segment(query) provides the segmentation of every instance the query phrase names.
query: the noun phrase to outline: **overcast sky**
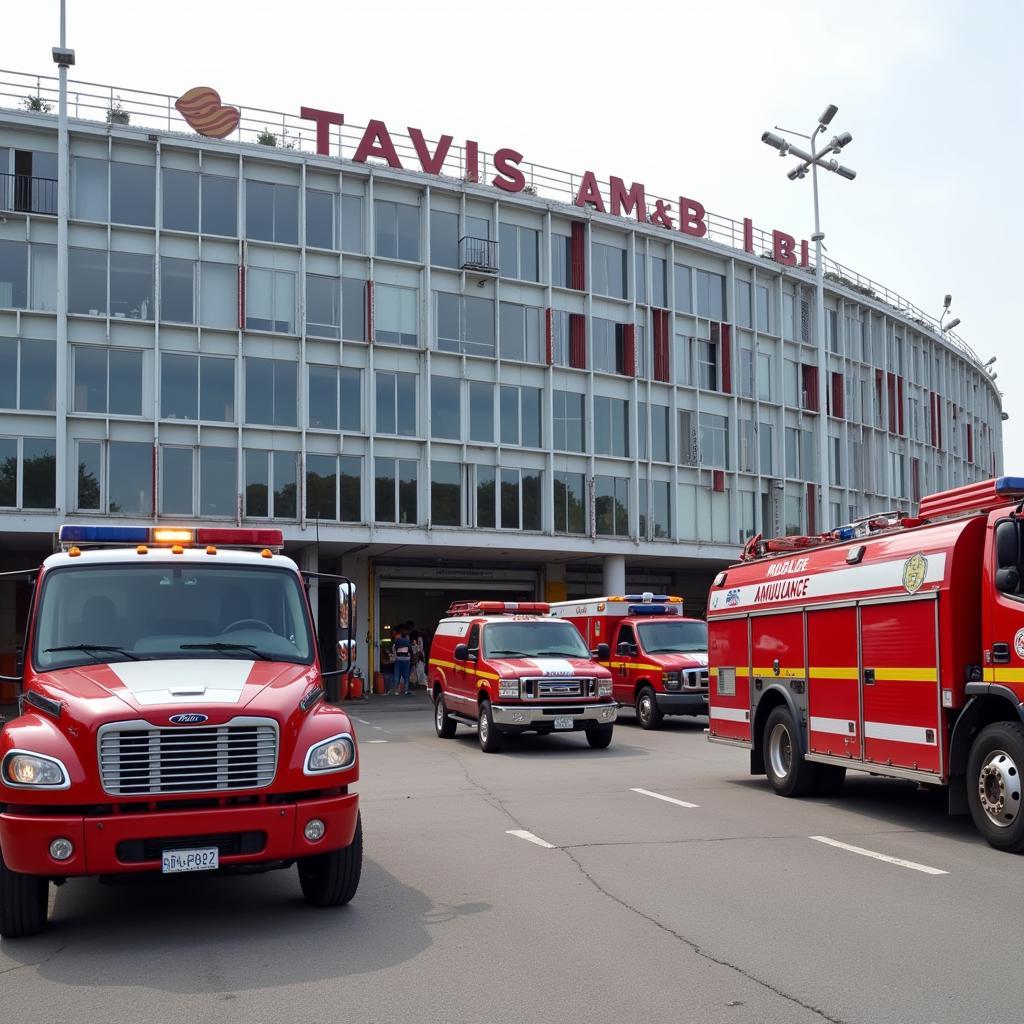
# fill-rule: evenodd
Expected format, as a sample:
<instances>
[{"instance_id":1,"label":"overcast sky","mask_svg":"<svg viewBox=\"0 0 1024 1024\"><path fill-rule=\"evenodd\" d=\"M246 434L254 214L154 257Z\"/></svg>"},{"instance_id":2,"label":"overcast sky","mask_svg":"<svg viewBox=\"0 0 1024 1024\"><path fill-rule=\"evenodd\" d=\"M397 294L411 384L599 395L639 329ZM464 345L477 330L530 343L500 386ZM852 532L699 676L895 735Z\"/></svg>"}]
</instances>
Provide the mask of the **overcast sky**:
<instances>
[{"instance_id":1,"label":"overcast sky","mask_svg":"<svg viewBox=\"0 0 1024 1024\"><path fill-rule=\"evenodd\" d=\"M296 113L301 104L341 111L353 125L378 117L397 130L416 125L431 139L443 133L477 140L485 151L512 145L530 162L644 182L650 194L693 196L713 212L809 238L812 231L810 181L788 182L788 164L759 142L760 133L775 124L808 132L828 102L840 107L832 128L854 134L843 160L859 172L853 183L826 174L822 189L822 221L830 256L939 315L943 294L951 291L963 338L985 359L994 354L1009 421L1003 425L1007 472L1024 474L1024 410L1015 405L1024 380L1019 251L1024 235L1024 73L1021 69L1024 7L1018 0L824 3L801 0L688 4L624 0L616 4L519 1L512 3L389 0L368 5L316 0L293 2L68 0L68 44L77 51L76 79L178 95L195 84L213 85L228 102ZM4 69L51 74L50 47L58 42L58 0L38 0L6 9L0 63Z\"/></svg>"}]
</instances>

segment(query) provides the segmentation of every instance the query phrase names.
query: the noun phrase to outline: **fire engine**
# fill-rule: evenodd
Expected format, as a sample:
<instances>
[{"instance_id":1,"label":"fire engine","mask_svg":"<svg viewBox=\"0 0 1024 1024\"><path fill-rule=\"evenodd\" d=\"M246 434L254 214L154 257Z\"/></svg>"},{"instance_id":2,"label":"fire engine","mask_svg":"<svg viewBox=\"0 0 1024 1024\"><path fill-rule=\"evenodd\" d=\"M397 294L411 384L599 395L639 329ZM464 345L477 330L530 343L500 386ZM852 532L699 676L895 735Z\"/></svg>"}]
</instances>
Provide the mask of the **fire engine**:
<instances>
[{"instance_id":1,"label":"fire engine","mask_svg":"<svg viewBox=\"0 0 1024 1024\"><path fill-rule=\"evenodd\" d=\"M994 848L1024 852L1021 774L1024 758L1024 478L1002 477L925 497L916 519L894 514L870 517L821 537L750 539L739 562L717 575L709 596L710 740L750 749L751 774L766 774L776 793L790 797L839 787L848 768L947 787L950 813L970 812L979 831Z\"/></svg>"},{"instance_id":2,"label":"fire engine","mask_svg":"<svg viewBox=\"0 0 1024 1024\"><path fill-rule=\"evenodd\" d=\"M613 654L605 663L613 674L613 696L621 703L635 708L637 720L643 729L659 728L665 715L707 715L707 626L703 621L683 617L683 598L646 592L638 595L610 596L578 601L555 602L551 606L552 614L573 621L593 650L600 642L607 642Z\"/></svg>"},{"instance_id":3,"label":"fire engine","mask_svg":"<svg viewBox=\"0 0 1024 1024\"><path fill-rule=\"evenodd\" d=\"M470 601L454 603L438 626L431 644L428 677L435 708L435 726L438 737L453 738L459 723L476 727L481 749L489 754L501 750L504 735L528 732L583 731L591 748L606 748L611 742L618 704L613 700L610 670L595 662L575 625L551 616L548 603L539 602ZM603 643L596 655L608 659L608 646Z\"/></svg>"},{"instance_id":4,"label":"fire engine","mask_svg":"<svg viewBox=\"0 0 1024 1024\"><path fill-rule=\"evenodd\" d=\"M357 795L350 790L358 777L356 738L346 712L324 701L337 693L337 677L351 666L355 587L345 577L300 572L292 560L274 552L283 546L281 531L67 525L60 529L61 550L25 574L33 588L19 683L19 713L0 730L0 934L9 938L39 933L46 925L49 882L87 875L118 876L149 872L257 872L296 864L304 899L316 906L342 905L354 896L361 872L362 838ZM303 575L335 588L340 670L322 670Z\"/></svg>"}]
</instances>

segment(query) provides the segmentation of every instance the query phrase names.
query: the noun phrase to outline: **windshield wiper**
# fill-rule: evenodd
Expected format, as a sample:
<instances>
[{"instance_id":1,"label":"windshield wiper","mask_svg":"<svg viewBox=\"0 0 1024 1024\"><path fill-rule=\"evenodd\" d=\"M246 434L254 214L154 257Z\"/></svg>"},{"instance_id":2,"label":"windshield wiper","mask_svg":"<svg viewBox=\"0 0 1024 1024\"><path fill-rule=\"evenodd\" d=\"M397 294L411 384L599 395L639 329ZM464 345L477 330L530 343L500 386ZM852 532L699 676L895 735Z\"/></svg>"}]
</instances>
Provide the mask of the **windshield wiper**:
<instances>
[{"instance_id":1,"label":"windshield wiper","mask_svg":"<svg viewBox=\"0 0 1024 1024\"><path fill-rule=\"evenodd\" d=\"M98 662L103 660L95 656L98 652L114 652L136 662L142 658L120 646L108 644L84 643L57 646L44 649L44 653L49 653L73 651L82 651L95 657Z\"/></svg>"},{"instance_id":2,"label":"windshield wiper","mask_svg":"<svg viewBox=\"0 0 1024 1024\"><path fill-rule=\"evenodd\" d=\"M523 657L522 652L513 650L497 650L493 651L488 651L488 657Z\"/></svg>"},{"instance_id":3,"label":"windshield wiper","mask_svg":"<svg viewBox=\"0 0 1024 1024\"><path fill-rule=\"evenodd\" d=\"M235 643L219 642L211 642L207 643L194 643L180 644L179 648L183 650L209 650L225 652L238 651L246 651L252 654L257 660L274 661L273 657L252 645Z\"/></svg>"}]
</instances>

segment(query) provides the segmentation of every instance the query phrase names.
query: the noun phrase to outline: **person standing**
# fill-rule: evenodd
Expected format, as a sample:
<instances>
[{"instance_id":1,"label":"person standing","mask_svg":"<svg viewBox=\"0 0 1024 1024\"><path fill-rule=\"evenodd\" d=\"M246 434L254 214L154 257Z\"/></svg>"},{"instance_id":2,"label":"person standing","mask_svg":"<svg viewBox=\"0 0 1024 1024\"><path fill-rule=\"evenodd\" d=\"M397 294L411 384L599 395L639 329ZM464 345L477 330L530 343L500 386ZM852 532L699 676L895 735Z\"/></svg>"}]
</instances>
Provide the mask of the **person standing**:
<instances>
[{"instance_id":1,"label":"person standing","mask_svg":"<svg viewBox=\"0 0 1024 1024\"><path fill-rule=\"evenodd\" d=\"M410 675L412 659L412 645L408 635L402 626L393 640L392 647L394 658L395 684L394 693L403 693L407 695L411 692L410 687Z\"/></svg>"},{"instance_id":2,"label":"person standing","mask_svg":"<svg viewBox=\"0 0 1024 1024\"><path fill-rule=\"evenodd\" d=\"M411 629L409 634L412 651L412 668L411 675L414 685L426 688L427 682L423 642L420 632L415 629Z\"/></svg>"}]
</instances>

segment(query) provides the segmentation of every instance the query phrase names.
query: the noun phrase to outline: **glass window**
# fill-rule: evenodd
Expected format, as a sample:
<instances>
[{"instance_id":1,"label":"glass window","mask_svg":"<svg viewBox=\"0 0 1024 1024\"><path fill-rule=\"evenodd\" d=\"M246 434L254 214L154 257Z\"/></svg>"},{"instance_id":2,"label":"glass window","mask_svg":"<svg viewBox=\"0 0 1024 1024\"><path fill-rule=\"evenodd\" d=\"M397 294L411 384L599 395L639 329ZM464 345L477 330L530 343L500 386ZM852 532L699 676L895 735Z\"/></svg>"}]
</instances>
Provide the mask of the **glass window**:
<instances>
[{"instance_id":1,"label":"glass window","mask_svg":"<svg viewBox=\"0 0 1024 1024\"><path fill-rule=\"evenodd\" d=\"M417 522L417 462L410 460L377 457L375 461L375 521L383 523L397 523L413 525Z\"/></svg>"},{"instance_id":2,"label":"glass window","mask_svg":"<svg viewBox=\"0 0 1024 1024\"><path fill-rule=\"evenodd\" d=\"M698 315L717 321L725 320L725 276L702 270L697 270L696 275L697 298L696 309Z\"/></svg>"},{"instance_id":3,"label":"glass window","mask_svg":"<svg viewBox=\"0 0 1024 1024\"><path fill-rule=\"evenodd\" d=\"M306 514L308 518L315 519L337 520L337 456L309 454L306 459Z\"/></svg>"},{"instance_id":4,"label":"glass window","mask_svg":"<svg viewBox=\"0 0 1024 1024\"><path fill-rule=\"evenodd\" d=\"M296 186L254 181L246 181L246 238L297 245L298 237L298 190Z\"/></svg>"},{"instance_id":5,"label":"glass window","mask_svg":"<svg viewBox=\"0 0 1024 1024\"><path fill-rule=\"evenodd\" d=\"M434 526L461 526L462 490L462 465L455 463L431 461L431 521Z\"/></svg>"},{"instance_id":6,"label":"glass window","mask_svg":"<svg viewBox=\"0 0 1024 1024\"><path fill-rule=\"evenodd\" d=\"M629 488L629 479L598 475L594 478L595 490L595 525L597 535L618 536L629 536L628 492Z\"/></svg>"},{"instance_id":7,"label":"glass window","mask_svg":"<svg viewBox=\"0 0 1024 1024\"><path fill-rule=\"evenodd\" d=\"M536 363L542 363L541 351L542 325L543 310L538 307L525 306L507 302L500 302L500 350L501 358Z\"/></svg>"},{"instance_id":8,"label":"glass window","mask_svg":"<svg viewBox=\"0 0 1024 1024\"><path fill-rule=\"evenodd\" d=\"M269 517L279 519L296 519L297 467L297 456L290 452L273 452L248 449L245 453L245 515L249 517ZM274 488L269 487L272 479Z\"/></svg>"},{"instance_id":9,"label":"glass window","mask_svg":"<svg viewBox=\"0 0 1024 1024\"><path fill-rule=\"evenodd\" d=\"M770 296L768 287L759 285L757 288L757 331L764 333L772 333L772 323L770 313Z\"/></svg>"},{"instance_id":10,"label":"glass window","mask_svg":"<svg viewBox=\"0 0 1024 1024\"><path fill-rule=\"evenodd\" d=\"M651 260L651 302L655 307L668 308L667 291L667 260L652 255Z\"/></svg>"},{"instance_id":11,"label":"glass window","mask_svg":"<svg viewBox=\"0 0 1024 1024\"><path fill-rule=\"evenodd\" d=\"M17 339L9 338L0 338L0 408L13 409L18 408L18 379L19 343Z\"/></svg>"},{"instance_id":12,"label":"glass window","mask_svg":"<svg viewBox=\"0 0 1024 1024\"><path fill-rule=\"evenodd\" d=\"M740 327L753 328L751 294L751 286L749 282L736 280L735 285L736 309L733 321Z\"/></svg>"},{"instance_id":13,"label":"glass window","mask_svg":"<svg viewBox=\"0 0 1024 1024\"><path fill-rule=\"evenodd\" d=\"M361 402L362 395L361 370L356 368L342 367L339 371L340 413L339 422L341 431L353 431L358 432L362 430Z\"/></svg>"},{"instance_id":14,"label":"glass window","mask_svg":"<svg viewBox=\"0 0 1024 1024\"><path fill-rule=\"evenodd\" d=\"M72 161L72 215L75 219L106 222L108 218L108 164L106 160L81 157L74 157Z\"/></svg>"},{"instance_id":15,"label":"glass window","mask_svg":"<svg viewBox=\"0 0 1024 1024\"><path fill-rule=\"evenodd\" d=\"M97 441L79 441L77 446L78 466L77 492L75 506L78 511L99 511L103 509L101 488L102 476L102 443Z\"/></svg>"},{"instance_id":16,"label":"glass window","mask_svg":"<svg viewBox=\"0 0 1024 1024\"><path fill-rule=\"evenodd\" d=\"M308 368L308 423L310 427L337 430L338 416L338 391L337 368L310 364Z\"/></svg>"},{"instance_id":17,"label":"glass window","mask_svg":"<svg viewBox=\"0 0 1024 1024\"><path fill-rule=\"evenodd\" d=\"M796 340L795 309L795 295L788 293L783 293L783 337L788 340Z\"/></svg>"},{"instance_id":18,"label":"glass window","mask_svg":"<svg viewBox=\"0 0 1024 1024\"><path fill-rule=\"evenodd\" d=\"M729 469L728 452L728 419L724 416L701 412L699 416L700 446L700 458L702 464L725 469Z\"/></svg>"},{"instance_id":19,"label":"glass window","mask_svg":"<svg viewBox=\"0 0 1024 1024\"><path fill-rule=\"evenodd\" d=\"M35 438L25 437L23 442L22 491L22 507L29 509L54 509L56 505L56 442L49 438Z\"/></svg>"},{"instance_id":20,"label":"glass window","mask_svg":"<svg viewBox=\"0 0 1024 1024\"><path fill-rule=\"evenodd\" d=\"M739 351L740 387L739 393L744 397L753 397L754 357L753 350L742 348Z\"/></svg>"},{"instance_id":21,"label":"glass window","mask_svg":"<svg viewBox=\"0 0 1024 1024\"><path fill-rule=\"evenodd\" d=\"M718 391L718 373L717 362L718 350L717 345L713 342L701 339L697 343L697 356L698 386L707 390Z\"/></svg>"},{"instance_id":22,"label":"glass window","mask_svg":"<svg viewBox=\"0 0 1024 1024\"><path fill-rule=\"evenodd\" d=\"M540 419L540 389L524 386L501 385L500 390L500 439L502 444L521 445L528 447L540 447L541 424Z\"/></svg>"},{"instance_id":23,"label":"glass window","mask_svg":"<svg viewBox=\"0 0 1024 1024\"><path fill-rule=\"evenodd\" d=\"M306 273L306 332L310 335L329 338L340 338L340 312L341 296L338 278Z\"/></svg>"},{"instance_id":24,"label":"glass window","mask_svg":"<svg viewBox=\"0 0 1024 1024\"><path fill-rule=\"evenodd\" d=\"M194 515L193 489L194 485L193 448L187 447L161 446L160 453L162 473L160 495L161 511L165 514Z\"/></svg>"},{"instance_id":25,"label":"glass window","mask_svg":"<svg viewBox=\"0 0 1024 1024\"><path fill-rule=\"evenodd\" d=\"M246 422L251 423L284 426L297 426L297 364L292 361L248 357L245 361L246 385Z\"/></svg>"},{"instance_id":26,"label":"glass window","mask_svg":"<svg viewBox=\"0 0 1024 1024\"><path fill-rule=\"evenodd\" d=\"M469 386L469 436L471 441L492 443L494 439L494 385L486 382L470 381Z\"/></svg>"},{"instance_id":27,"label":"glass window","mask_svg":"<svg viewBox=\"0 0 1024 1024\"><path fill-rule=\"evenodd\" d=\"M235 359L209 356L200 356L199 362L200 404L200 419L204 421L223 422L231 422L235 421L234 403Z\"/></svg>"},{"instance_id":28,"label":"glass window","mask_svg":"<svg viewBox=\"0 0 1024 1024\"><path fill-rule=\"evenodd\" d=\"M601 396L594 396L594 444L595 454L629 457L628 401Z\"/></svg>"},{"instance_id":29,"label":"glass window","mask_svg":"<svg viewBox=\"0 0 1024 1024\"><path fill-rule=\"evenodd\" d=\"M162 216L162 227L166 230L176 230L197 233L199 229L199 175L192 171L169 168L163 168L161 188Z\"/></svg>"},{"instance_id":30,"label":"glass window","mask_svg":"<svg viewBox=\"0 0 1024 1024\"><path fill-rule=\"evenodd\" d=\"M417 313L418 289L376 284L374 291L374 340L379 342L416 347L418 343Z\"/></svg>"},{"instance_id":31,"label":"glass window","mask_svg":"<svg viewBox=\"0 0 1024 1024\"><path fill-rule=\"evenodd\" d=\"M219 235L233 237L237 236L237 208L238 204L237 179L218 175L201 174L201 229L203 234Z\"/></svg>"},{"instance_id":32,"label":"glass window","mask_svg":"<svg viewBox=\"0 0 1024 1024\"><path fill-rule=\"evenodd\" d=\"M650 408L651 422L651 437L650 456L654 461L669 462L669 436L670 412L669 407L656 404L652 404Z\"/></svg>"},{"instance_id":33,"label":"glass window","mask_svg":"<svg viewBox=\"0 0 1024 1024\"><path fill-rule=\"evenodd\" d=\"M161 293L161 304L160 321L190 324L196 323L195 308L195 284L196 264L193 260L169 257L162 257L160 261Z\"/></svg>"},{"instance_id":34,"label":"glass window","mask_svg":"<svg viewBox=\"0 0 1024 1024\"><path fill-rule=\"evenodd\" d=\"M676 263L674 267L674 306L676 311L689 313L693 311L691 282L692 276L690 267Z\"/></svg>"},{"instance_id":35,"label":"glass window","mask_svg":"<svg viewBox=\"0 0 1024 1024\"><path fill-rule=\"evenodd\" d=\"M758 351L757 360L757 392L759 400L768 401L772 400L772 356L768 353Z\"/></svg>"},{"instance_id":36,"label":"glass window","mask_svg":"<svg viewBox=\"0 0 1024 1024\"><path fill-rule=\"evenodd\" d=\"M539 231L531 228L503 223L500 227L500 250L499 261L501 276L539 282Z\"/></svg>"},{"instance_id":37,"label":"glass window","mask_svg":"<svg viewBox=\"0 0 1024 1024\"><path fill-rule=\"evenodd\" d=\"M239 325L238 310L238 269L235 265L209 262L201 262L200 267L200 298L199 321L202 326L229 329L237 329Z\"/></svg>"},{"instance_id":38,"label":"glass window","mask_svg":"<svg viewBox=\"0 0 1024 1024\"><path fill-rule=\"evenodd\" d=\"M586 501L584 473L556 472L554 476L554 528L556 533L581 534L586 533Z\"/></svg>"},{"instance_id":39,"label":"glass window","mask_svg":"<svg viewBox=\"0 0 1024 1024\"><path fill-rule=\"evenodd\" d=\"M72 407L75 412L107 413L129 415L141 415L142 353L138 351L92 346L76 346L73 351L73 368L74 380Z\"/></svg>"},{"instance_id":40,"label":"glass window","mask_svg":"<svg viewBox=\"0 0 1024 1024\"><path fill-rule=\"evenodd\" d=\"M18 440L14 438L8 438L0 437L0 507L11 508L17 507L18 451Z\"/></svg>"},{"instance_id":41,"label":"glass window","mask_svg":"<svg viewBox=\"0 0 1024 1024\"><path fill-rule=\"evenodd\" d=\"M362 458L358 456L347 456L343 455L339 457L340 485L340 519L344 522L361 522L363 518L362 513Z\"/></svg>"},{"instance_id":42,"label":"glass window","mask_svg":"<svg viewBox=\"0 0 1024 1024\"><path fill-rule=\"evenodd\" d=\"M800 407L800 370L798 365L794 360L784 359L784 400L786 405Z\"/></svg>"},{"instance_id":43,"label":"glass window","mask_svg":"<svg viewBox=\"0 0 1024 1024\"><path fill-rule=\"evenodd\" d=\"M439 210L432 210L430 216L431 238L430 242L431 260L432 265L454 268L459 267L459 245L458 214Z\"/></svg>"},{"instance_id":44,"label":"glass window","mask_svg":"<svg viewBox=\"0 0 1024 1024\"><path fill-rule=\"evenodd\" d=\"M342 318L341 322L342 338L347 340L366 341L367 318L366 309L366 282L362 280L346 278L342 277Z\"/></svg>"},{"instance_id":45,"label":"glass window","mask_svg":"<svg viewBox=\"0 0 1024 1024\"><path fill-rule=\"evenodd\" d=\"M343 194L341 198L342 220L342 249L347 252L362 253L366 251L364 232L364 202L361 196Z\"/></svg>"},{"instance_id":46,"label":"glass window","mask_svg":"<svg viewBox=\"0 0 1024 1024\"><path fill-rule=\"evenodd\" d=\"M552 253L551 282L554 286L566 288L570 287L571 278L571 240L569 236L552 233L551 237Z\"/></svg>"},{"instance_id":47,"label":"glass window","mask_svg":"<svg viewBox=\"0 0 1024 1024\"><path fill-rule=\"evenodd\" d=\"M161 417L167 419L198 419L198 359L195 355L164 352L161 356Z\"/></svg>"},{"instance_id":48,"label":"glass window","mask_svg":"<svg viewBox=\"0 0 1024 1024\"><path fill-rule=\"evenodd\" d=\"M376 375L376 429L378 433L414 436L416 432L416 389L417 375L412 373L378 371Z\"/></svg>"},{"instance_id":49,"label":"glass window","mask_svg":"<svg viewBox=\"0 0 1024 1024\"><path fill-rule=\"evenodd\" d=\"M378 257L387 257L415 261L419 260L419 210L417 206L383 200L375 200L374 206L376 237L376 248L375 252Z\"/></svg>"},{"instance_id":50,"label":"glass window","mask_svg":"<svg viewBox=\"0 0 1024 1024\"><path fill-rule=\"evenodd\" d=\"M199 514L203 516L218 517L234 517L236 513L237 452L235 448L219 447L203 447L199 449L200 475L200 499Z\"/></svg>"},{"instance_id":51,"label":"glass window","mask_svg":"<svg viewBox=\"0 0 1024 1024\"><path fill-rule=\"evenodd\" d=\"M155 225L155 167L140 164L112 161L110 165L111 179L110 186L111 208L111 222L151 227Z\"/></svg>"},{"instance_id":52,"label":"glass window","mask_svg":"<svg viewBox=\"0 0 1024 1024\"><path fill-rule=\"evenodd\" d=\"M335 197L334 193L313 189L306 189L306 208L305 212L306 228L305 244L310 247L334 250Z\"/></svg>"},{"instance_id":53,"label":"glass window","mask_svg":"<svg viewBox=\"0 0 1024 1024\"><path fill-rule=\"evenodd\" d=\"M52 341L23 339L20 344L19 389L19 409L50 411L55 410L56 388L56 344Z\"/></svg>"},{"instance_id":54,"label":"glass window","mask_svg":"<svg viewBox=\"0 0 1024 1024\"><path fill-rule=\"evenodd\" d=\"M435 438L457 440L461 439L460 414L460 383L458 379L435 375L431 375L431 436Z\"/></svg>"},{"instance_id":55,"label":"glass window","mask_svg":"<svg viewBox=\"0 0 1024 1024\"><path fill-rule=\"evenodd\" d=\"M555 450L579 453L584 451L584 435L585 431L584 410L585 395L577 392L553 390L553 429L554 433L553 444Z\"/></svg>"},{"instance_id":56,"label":"glass window","mask_svg":"<svg viewBox=\"0 0 1024 1024\"><path fill-rule=\"evenodd\" d=\"M243 494L244 504L243 513L245 517L257 517L262 518L270 516L269 481L269 461L272 453L260 450L246 450L244 454L244 489Z\"/></svg>"},{"instance_id":57,"label":"glass window","mask_svg":"<svg viewBox=\"0 0 1024 1024\"><path fill-rule=\"evenodd\" d=\"M109 446L108 502L110 513L151 515L152 509L153 446L147 442L110 441Z\"/></svg>"},{"instance_id":58,"label":"glass window","mask_svg":"<svg viewBox=\"0 0 1024 1024\"><path fill-rule=\"evenodd\" d=\"M646 260L642 248L642 243L638 240L635 252L634 261L634 286L636 303L643 305L648 304L648 297L646 267Z\"/></svg>"},{"instance_id":59,"label":"glass window","mask_svg":"<svg viewBox=\"0 0 1024 1024\"><path fill-rule=\"evenodd\" d=\"M9 308L26 308L28 297L28 244L23 242L0 240L0 307Z\"/></svg>"},{"instance_id":60,"label":"glass window","mask_svg":"<svg viewBox=\"0 0 1024 1024\"><path fill-rule=\"evenodd\" d=\"M31 247L31 288L30 305L33 310L52 312L56 310L56 283L57 279L56 258L56 246L33 243Z\"/></svg>"},{"instance_id":61,"label":"glass window","mask_svg":"<svg viewBox=\"0 0 1024 1024\"><path fill-rule=\"evenodd\" d=\"M758 426L759 460L759 471L761 475L770 476L774 475L773 440L773 424L762 420Z\"/></svg>"},{"instance_id":62,"label":"glass window","mask_svg":"<svg viewBox=\"0 0 1024 1024\"><path fill-rule=\"evenodd\" d=\"M282 333L295 333L295 274L291 272L249 268L247 272L246 303L246 327L250 330L261 330Z\"/></svg>"},{"instance_id":63,"label":"glass window","mask_svg":"<svg viewBox=\"0 0 1024 1024\"><path fill-rule=\"evenodd\" d=\"M69 278L68 299L68 309L70 313L105 315L107 311L107 252L103 250L76 248L70 248L68 252L68 274Z\"/></svg>"},{"instance_id":64,"label":"glass window","mask_svg":"<svg viewBox=\"0 0 1024 1024\"><path fill-rule=\"evenodd\" d=\"M441 292L436 292L436 324L438 348L443 351L460 352L467 354L493 357L495 353L494 322L494 300Z\"/></svg>"},{"instance_id":65,"label":"glass window","mask_svg":"<svg viewBox=\"0 0 1024 1024\"><path fill-rule=\"evenodd\" d=\"M591 249L592 269L591 274L593 293L619 298L626 298L626 249L600 243L593 243Z\"/></svg>"},{"instance_id":66,"label":"glass window","mask_svg":"<svg viewBox=\"0 0 1024 1024\"><path fill-rule=\"evenodd\" d=\"M110 313L114 318L150 320L155 319L155 305L153 299L153 256L120 252L110 252Z\"/></svg>"}]
</instances>

